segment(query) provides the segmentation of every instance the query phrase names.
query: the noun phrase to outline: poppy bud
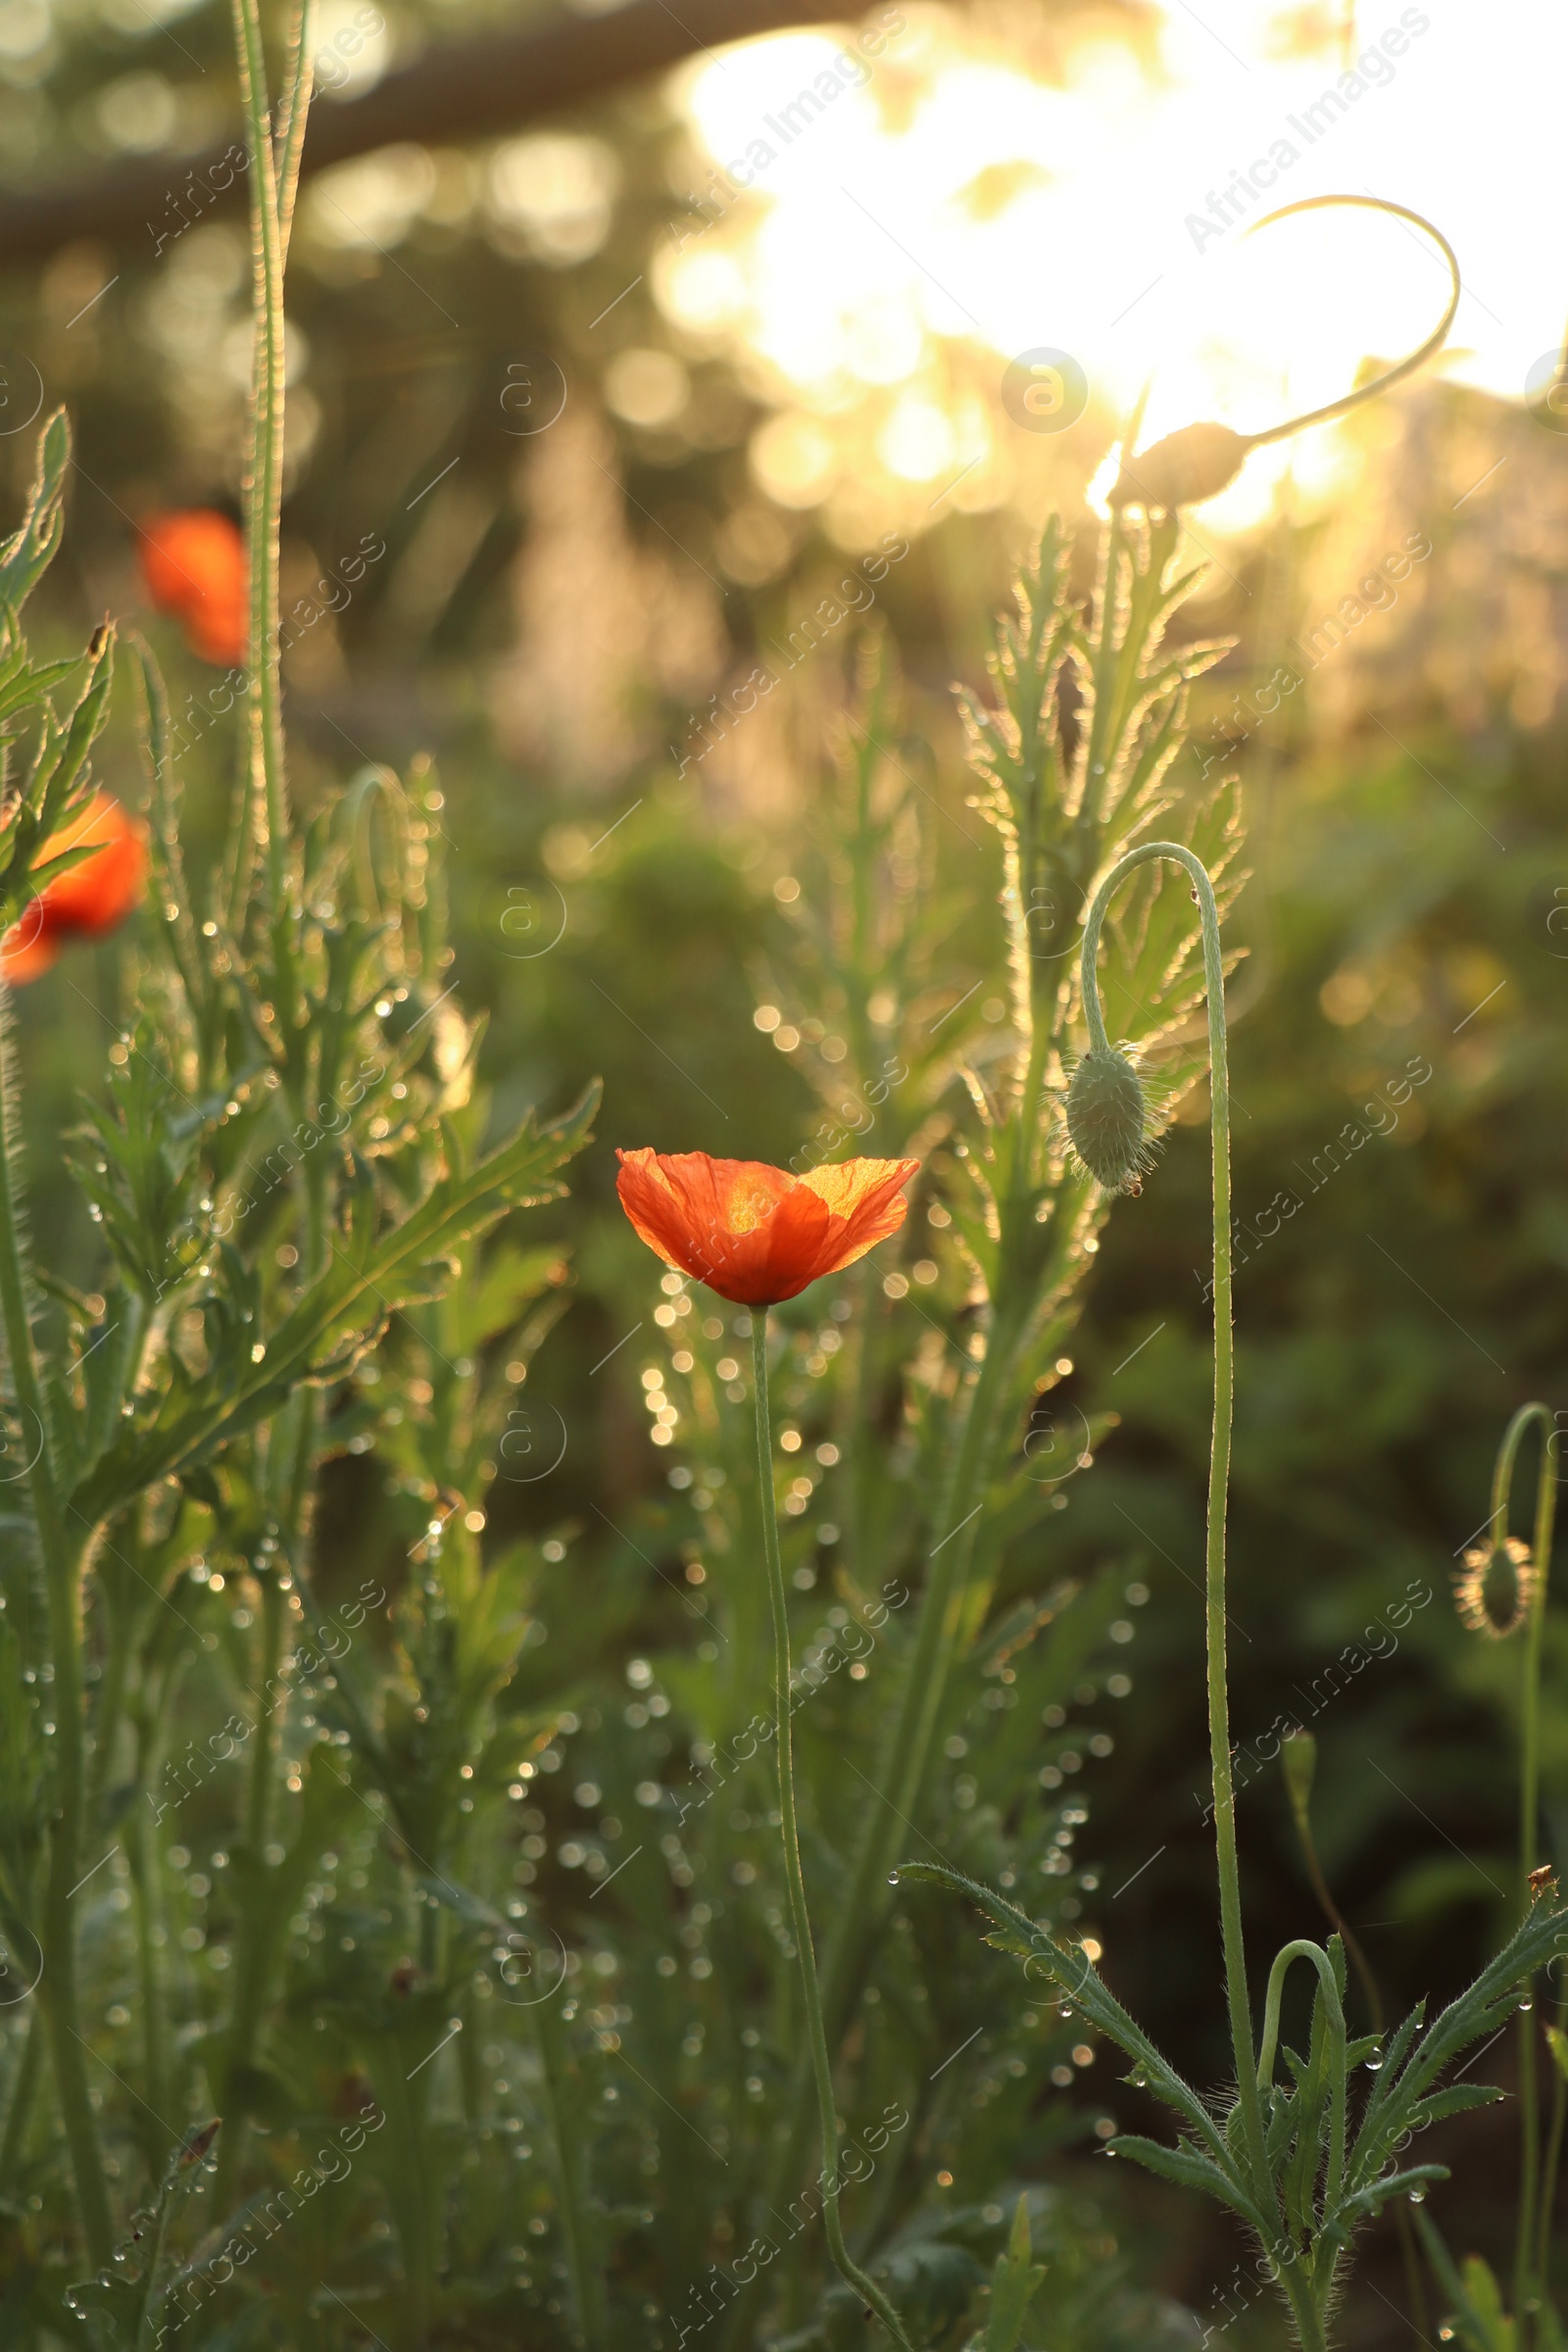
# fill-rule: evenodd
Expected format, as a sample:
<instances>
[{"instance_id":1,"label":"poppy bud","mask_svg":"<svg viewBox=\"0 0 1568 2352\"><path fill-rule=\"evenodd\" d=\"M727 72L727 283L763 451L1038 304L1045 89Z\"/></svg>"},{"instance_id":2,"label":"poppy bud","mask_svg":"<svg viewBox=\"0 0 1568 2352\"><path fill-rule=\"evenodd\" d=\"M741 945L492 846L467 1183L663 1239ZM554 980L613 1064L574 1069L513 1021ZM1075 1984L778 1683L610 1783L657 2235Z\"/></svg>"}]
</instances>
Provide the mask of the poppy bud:
<instances>
[{"instance_id":1,"label":"poppy bud","mask_svg":"<svg viewBox=\"0 0 1568 2352\"><path fill-rule=\"evenodd\" d=\"M1066 1100L1066 1117L1069 1139L1080 1161L1107 1193L1128 1192L1152 1162L1148 1147L1148 1106L1142 1082L1132 1062L1122 1054L1108 1047L1094 1049L1080 1060L1070 1082Z\"/></svg>"},{"instance_id":2,"label":"poppy bud","mask_svg":"<svg viewBox=\"0 0 1568 2352\"><path fill-rule=\"evenodd\" d=\"M1539 1575L1528 1546L1520 1539L1510 1537L1497 1544L1491 1540L1466 1551L1455 1602L1462 1622L1472 1631L1494 1639L1503 1639L1516 1631L1531 1611Z\"/></svg>"},{"instance_id":3,"label":"poppy bud","mask_svg":"<svg viewBox=\"0 0 1568 2352\"><path fill-rule=\"evenodd\" d=\"M1217 495L1235 480L1253 442L1218 422L1195 423L1157 441L1124 466L1106 500L1114 511L1130 504L1149 511L1175 511Z\"/></svg>"}]
</instances>

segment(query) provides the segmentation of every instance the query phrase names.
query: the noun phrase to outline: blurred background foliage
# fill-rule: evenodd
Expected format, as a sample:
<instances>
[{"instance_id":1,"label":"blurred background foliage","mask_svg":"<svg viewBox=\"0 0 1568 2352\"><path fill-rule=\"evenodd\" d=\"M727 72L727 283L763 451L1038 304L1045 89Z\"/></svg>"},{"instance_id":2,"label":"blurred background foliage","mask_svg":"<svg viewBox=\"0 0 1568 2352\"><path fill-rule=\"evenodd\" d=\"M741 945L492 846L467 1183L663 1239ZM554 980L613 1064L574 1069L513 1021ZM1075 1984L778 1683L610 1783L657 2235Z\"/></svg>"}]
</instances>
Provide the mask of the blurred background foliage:
<instances>
[{"instance_id":1,"label":"blurred background foliage","mask_svg":"<svg viewBox=\"0 0 1568 2352\"><path fill-rule=\"evenodd\" d=\"M540 1612L579 1692L622 1690L626 1661L681 1642L684 1522L639 1380L658 1277L613 1205L615 1144L790 1160L820 1117L789 1008L826 831L824 795L867 629L896 648L898 699L883 735L924 816L907 880L943 910L935 978L993 1024L1005 1018L1003 973L984 960L999 862L968 802L948 685L977 682L988 618L1048 502L1086 523L1085 489L1110 439L1103 404L1051 440L1016 431L974 354L948 353L947 413L984 408L988 491L967 510L875 457L861 412L826 498L766 363L659 299L671 234L705 173L676 79L635 84L506 139L374 153L310 183L290 281L292 485L285 512L284 609L362 545L383 544L345 607L312 622L285 662L300 797L363 760L438 761L464 995L490 1009L485 1063L497 1107L564 1102L600 1072L606 1107L567 1200L536 1226L560 1254L562 1314L527 1383L568 1435L559 1469L495 1491L491 1532L571 1544ZM1562 802L1568 447L1528 413L1487 394L1434 381L1406 389L1339 436L1352 496L1324 502L1285 479L1261 522L1204 545L1215 561L1183 628L1238 643L1198 691L1187 784L1216 756L1243 777L1250 880L1233 924L1240 1368L1233 1526L1233 1690L1250 1921L1263 1943L1318 1929L1272 1755L1282 1718L1319 1736L1318 1832L1327 1873L1394 2005L1463 1983L1498 1936L1509 1873L1514 1652L1463 1634L1450 1605L1457 1556L1483 1517L1496 1437L1525 1397L1566 1401L1568 852ZM1221 2070L1200 1652L1207 1393L1204 1102L1192 1102L1144 1193L1112 1216L1056 1408L1116 1419L1040 1548L1048 1579L1112 1572L1145 1587L1110 1755L1085 1766L1107 1972L1129 2005L1199 2081ZM73 406L79 469L65 556L49 582L62 643L104 609L138 613L133 522L154 506L235 503L245 367L243 230L214 207L161 253L141 219L8 270L0 286L9 400L24 408L31 379ZM0 11L0 169L17 190L131 155L168 160L231 132L227 25L216 7L6 0ZM50 1157L121 1008L113 949L65 963L22 1003L40 1244L87 1262ZM895 73L916 79L939 52L1003 50L1048 83L1084 10L919 8ZM1126 2183L1141 2282L1207 2309L1236 2257L1225 2231L1154 2186ZM750 718L699 732L705 713L846 580L886 532L907 551ZM1449 2127L1458 2180L1441 2203L1463 2242L1502 2256L1513 2156L1509 2108ZM374 1457L343 1458L327 1497L333 1587L384 1572L408 1542ZM351 89L499 19L482 7L379 8L344 74ZM1568 1635L1560 1596L1548 1615L1546 1806L1558 1865L1568 1864ZM196 854L215 849L233 739L222 719L199 727L182 764ZM144 612L179 710L201 711L216 678ZM1072 2196L1088 2160L1032 2142L1021 2111L1014 2172ZM9 427L0 448L9 521L32 438ZM1367 2344L1403 2339L1364 2292L1348 2323ZM1426 546L1393 598L1365 584L1418 537ZM555 1842L542 1888L568 1915L580 1895ZM105 778L135 797L127 734ZM348 7L323 14L323 48L354 27ZM1085 2130L1111 2090L1083 2088ZM1266 703L1282 662L1302 682Z\"/></svg>"}]
</instances>

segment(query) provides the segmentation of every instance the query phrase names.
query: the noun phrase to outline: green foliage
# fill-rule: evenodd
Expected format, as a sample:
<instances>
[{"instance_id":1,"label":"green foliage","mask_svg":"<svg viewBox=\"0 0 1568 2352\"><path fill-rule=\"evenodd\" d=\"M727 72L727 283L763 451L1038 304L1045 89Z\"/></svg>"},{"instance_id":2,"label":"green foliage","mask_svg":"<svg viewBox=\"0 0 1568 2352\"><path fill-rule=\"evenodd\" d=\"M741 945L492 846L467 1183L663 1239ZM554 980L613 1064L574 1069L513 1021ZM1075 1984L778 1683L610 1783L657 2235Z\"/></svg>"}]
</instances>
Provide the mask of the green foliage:
<instances>
[{"instance_id":1,"label":"green foliage","mask_svg":"<svg viewBox=\"0 0 1568 2352\"><path fill-rule=\"evenodd\" d=\"M1277 2091L1267 2080L1274 2046L1265 2023L1266 2180L1250 2172L1233 2104L1219 2117L1166 2062L1101 1980L1086 1950L1062 1940L999 1894L944 1865L916 1861L902 1864L900 1878L947 1886L966 1896L994 1925L988 1941L1038 1969L1069 2004L1133 2059L1132 2081L1177 2113L1185 2132L1174 2148L1135 2135L1117 2135L1109 2147L1180 2186L1205 2192L1246 2221L1277 2279L1302 2278L1319 2315L1331 2304L1352 2234L1396 2197L1424 2198L1428 2183L1447 2177L1441 2164L1400 2165L1399 2156L1429 2126L1502 2096L1497 2090L1459 2083L1438 2091L1437 2078L1467 2048L1499 2026L1518 2006L1521 1984L1568 1947L1568 1913L1552 1902L1539 1903L1481 1976L1423 2034L1421 2011L1412 2012L1380 2049L1377 2037L1348 2038L1344 2015L1345 1962L1337 1937L1326 1954L1306 1943L1287 1947L1274 1971L1297 1952L1314 1959L1321 1973L1308 2052L1284 2051L1296 2087ZM1347 2077L1371 2059L1377 2075L1357 2124L1348 2113ZM1486 2352L1504 2352L1501 2336L1479 2337ZM1269 2017L1277 2018L1277 1993L1271 1984Z\"/></svg>"},{"instance_id":2,"label":"green foliage","mask_svg":"<svg viewBox=\"0 0 1568 2352\"><path fill-rule=\"evenodd\" d=\"M1027 2198L1020 2195L1005 2251L998 2258L993 2275L991 2307L981 2352L1016 2352L1028 2309L1047 2274L1044 2266L1034 2265Z\"/></svg>"}]
</instances>

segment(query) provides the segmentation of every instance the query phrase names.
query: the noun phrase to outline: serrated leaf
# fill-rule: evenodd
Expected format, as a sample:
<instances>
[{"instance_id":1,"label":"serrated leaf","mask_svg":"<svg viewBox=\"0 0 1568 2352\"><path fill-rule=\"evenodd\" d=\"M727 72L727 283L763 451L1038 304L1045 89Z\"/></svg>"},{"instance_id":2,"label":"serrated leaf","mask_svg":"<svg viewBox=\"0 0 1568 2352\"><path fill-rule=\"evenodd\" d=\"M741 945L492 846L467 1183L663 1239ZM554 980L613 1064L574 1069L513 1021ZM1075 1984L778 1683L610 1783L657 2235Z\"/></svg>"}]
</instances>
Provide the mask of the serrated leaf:
<instances>
[{"instance_id":1,"label":"serrated leaf","mask_svg":"<svg viewBox=\"0 0 1568 2352\"><path fill-rule=\"evenodd\" d=\"M318 1383L341 1376L394 1310L439 1295L443 1279L438 1254L489 1229L511 1210L559 1196L556 1172L583 1144L598 1097L592 1088L568 1114L539 1130L529 1117L510 1140L465 1174L445 1173L408 1215L382 1235L361 1263L336 1242L326 1269L300 1297L281 1324L264 1341L249 1337L260 1325L249 1299L238 1322L223 1323L226 1301L243 1296L253 1275L235 1265L225 1292L214 1298L222 1359L201 1382L181 1378L175 1365L154 1418L131 1424L72 1497L72 1507L94 1522L162 1477L178 1477L280 1405L300 1383Z\"/></svg>"},{"instance_id":2,"label":"serrated leaf","mask_svg":"<svg viewBox=\"0 0 1568 2352\"><path fill-rule=\"evenodd\" d=\"M1172 2183L1209 2194L1256 2226L1256 2209L1235 2181L1210 2159L1188 2147L1170 2147L1140 2135L1119 2134L1105 2144L1112 2154L1129 2157Z\"/></svg>"},{"instance_id":3,"label":"serrated leaf","mask_svg":"<svg viewBox=\"0 0 1568 2352\"><path fill-rule=\"evenodd\" d=\"M1044 2266L1033 2264L1031 2234L1026 2195L1020 2195L1011 2225L1007 2247L994 2267L989 2320L983 2341L983 2352L1016 2352L1028 2307L1047 2274Z\"/></svg>"}]
</instances>

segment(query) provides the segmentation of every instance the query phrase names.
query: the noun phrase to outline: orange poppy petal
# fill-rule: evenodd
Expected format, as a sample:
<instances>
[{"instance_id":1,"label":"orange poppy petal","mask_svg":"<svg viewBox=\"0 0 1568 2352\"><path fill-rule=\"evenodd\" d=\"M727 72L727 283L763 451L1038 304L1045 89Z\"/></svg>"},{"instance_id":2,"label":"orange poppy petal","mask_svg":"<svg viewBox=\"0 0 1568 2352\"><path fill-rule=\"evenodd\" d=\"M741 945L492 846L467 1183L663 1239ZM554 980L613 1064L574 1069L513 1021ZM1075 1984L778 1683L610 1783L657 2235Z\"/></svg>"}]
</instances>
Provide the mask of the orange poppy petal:
<instances>
[{"instance_id":1,"label":"orange poppy petal","mask_svg":"<svg viewBox=\"0 0 1568 2352\"><path fill-rule=\"evenodd\" d=\"M902 1225L906 1211L901 1190L919 1165L916 1161L856 1160L801 1178L763 1163L713 1159L705 1153L662 1155L644 1149L621 1152L617 1191L635 1231L660 1256L738 1304L770 1304L795 1296L811 1282L853 1262Z\"/></svg>"},{"instance_id":2,"label":"orange poppy petal","mask_svg":"<svg viewBox=\"0 0 1568 2352\"><path fill-rule=\"evenodd\" d=\"M181 618L190 648L203 660L230 667L243 660L246 643L248 564L244 540L232 520L215 509L189 509L152 515L141 527L140 558L144 581L153 604Z\"/></svg>"},{"instance_id":3,"label":"orange poppy petal","mask_svg":"<svg viewBox=\"0 0 1568 2352\"><path fill-rule=\"evenodd\" d=\"M43 974L58 960L62 943L59 935L38 912L39 903L35 901L0 940L0 978L12 985L25 985Z\"/></svg>"},{"instance_id":4,"label":"orange poppy petal","mask_svg":"<svg viewBox=\"0 0 1568 2352\"><path fill-rule=\"evenodd\" d=\"M617 1154L622 1164L616 1190L637 1234L666 1261L738 1301L756 1302L755 1282L765 1266L769 1232L779 1200L795 1181L785 1172L762 1163L715 1160L702 1153L662 1155L646 1149Z\"/></svg>"},{"instance_id":5,"label":"orange poppy petal","mask_svg":"<svg viewBox=\"0 0 1568 2352\"><path fill-rule=\"evenodd\" d=\"M903 1189L920 1166L915 1159L887 1160L863 1158L817 1169L803 1180L804 1185L821 1196L835 1224L836 1252L831 1263L819 1269L824 1273L838 1271L866 1254L876 1244L901 1229L908 1211Z\"/></svg>"},{"instance_id":6,"label":"orange poppy petal","mask_svg":"<svg viewBox=\"0 0 1568 2352\"><path fill-rule=\"evenodd\" d=\"M99 791L65 828L40 846L39 863L74 848L90 847L97 852L46 885L0 941L0 975L13 984L25 984L49 968L72 937L99 937L116 928L145 893L148 859L143 830L109 794Z\"/></svg>"}]
</instances>

